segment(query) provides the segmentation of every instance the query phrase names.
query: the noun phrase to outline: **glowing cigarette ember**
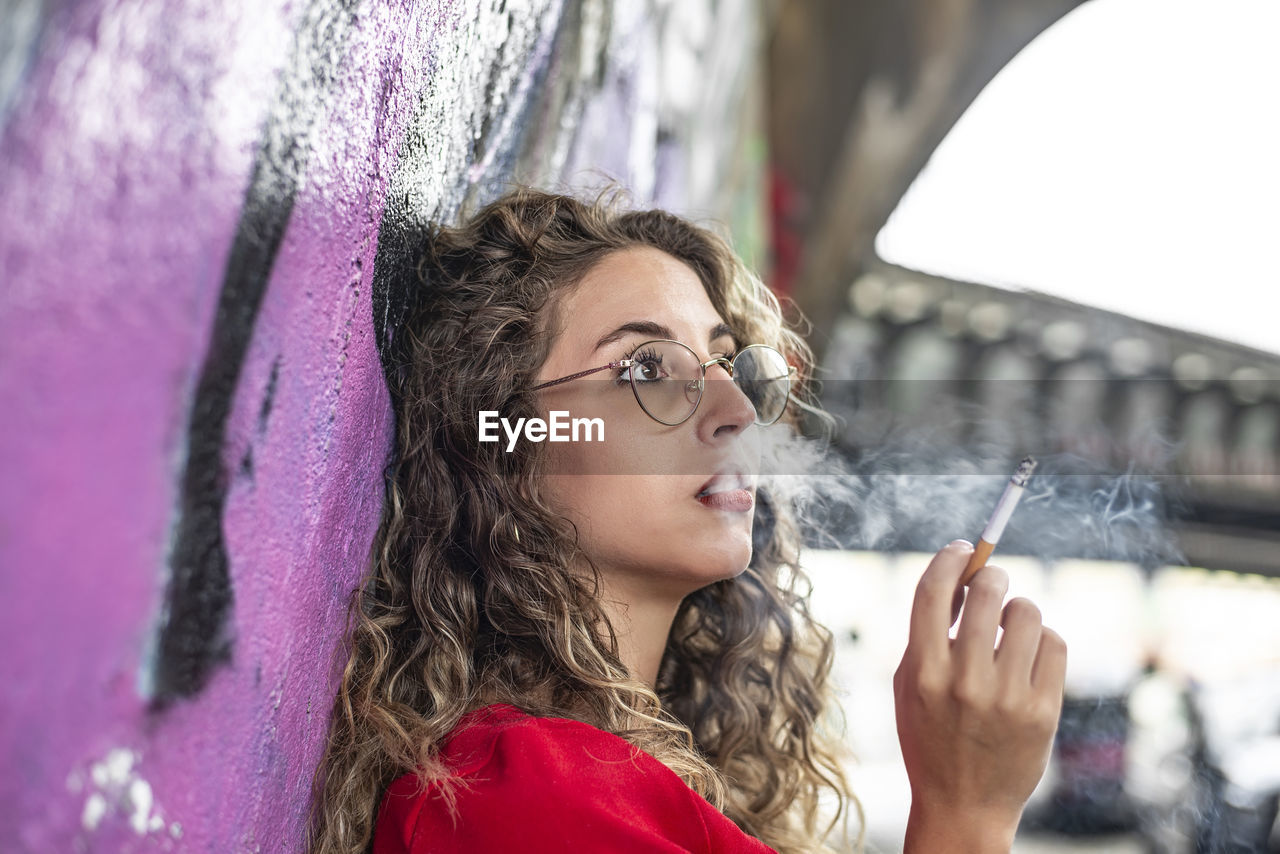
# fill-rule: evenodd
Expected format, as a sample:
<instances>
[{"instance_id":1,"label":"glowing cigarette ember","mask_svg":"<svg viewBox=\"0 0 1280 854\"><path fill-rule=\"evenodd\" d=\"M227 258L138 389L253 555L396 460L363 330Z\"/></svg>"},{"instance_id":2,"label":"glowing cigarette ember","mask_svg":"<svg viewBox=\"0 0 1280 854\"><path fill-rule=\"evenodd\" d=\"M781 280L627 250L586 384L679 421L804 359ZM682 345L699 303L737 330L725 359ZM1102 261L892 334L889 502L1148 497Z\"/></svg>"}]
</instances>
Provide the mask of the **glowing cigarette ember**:
<instances>
[{"instance_id":1,"label":"glowing cigarette ember","mask_svg":"<svg viewBox=\"0 0 1280 854\"><path fill-rule=\"evenodd\" d=\"M1033 458L1027 456L1019 464L1006 487L976 545L960 582L967 585L975 573L986 564L1001 536L1017 504L1025 490L1025 486L1037 464Z\"/></svg>"}]
</instances>

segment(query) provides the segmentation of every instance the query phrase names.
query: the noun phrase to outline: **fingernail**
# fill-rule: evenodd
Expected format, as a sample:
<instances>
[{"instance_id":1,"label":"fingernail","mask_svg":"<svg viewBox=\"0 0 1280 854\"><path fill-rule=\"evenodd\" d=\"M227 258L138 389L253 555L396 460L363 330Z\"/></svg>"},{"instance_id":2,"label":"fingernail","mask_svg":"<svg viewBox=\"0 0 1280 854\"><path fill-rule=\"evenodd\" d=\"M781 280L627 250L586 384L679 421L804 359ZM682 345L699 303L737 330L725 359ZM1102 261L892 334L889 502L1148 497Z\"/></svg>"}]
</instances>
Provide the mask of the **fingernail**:
<instances>
[{"instance_id":1,"label":"fingernail","mask_svg":"<svg viewBox=\"0 0 1280 854\"><path fill-rule=\"evenodd\" d=\"M963 546L972 549L973 545L970 541L960 538L952 541L947 545L952 546Z\"/></svg>"}]
</instances>

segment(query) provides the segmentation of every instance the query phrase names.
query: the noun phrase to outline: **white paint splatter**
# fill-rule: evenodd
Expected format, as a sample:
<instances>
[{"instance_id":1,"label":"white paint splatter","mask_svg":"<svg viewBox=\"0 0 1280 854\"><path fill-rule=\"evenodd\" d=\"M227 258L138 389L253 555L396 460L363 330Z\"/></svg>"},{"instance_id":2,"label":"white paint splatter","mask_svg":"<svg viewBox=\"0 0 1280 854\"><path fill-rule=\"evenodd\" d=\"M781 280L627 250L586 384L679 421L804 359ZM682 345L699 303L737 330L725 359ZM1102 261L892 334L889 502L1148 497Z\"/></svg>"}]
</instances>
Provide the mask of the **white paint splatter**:
<instances>
[{"instance_id":1,"label":"white paint splatter","mask_svg":"<svg viewBox=\"0 0 1280 854\"><path fill-rule=\"evenodd\" d=\"M123 817L138 836L165 831L166 823L161 811L156 804L151 784L143 778L135 767L140 758L138 752L125 748L113 748L100 760L91 764L87 775L91 783L81 815L81 825L86 832L94 832L109 814ZM83 786L84 774L78 769L72 771L68 778L68 789L78 792ZM181 835L181 827L175 822L168 830L175 839Z\"/></svg>"},{"instance_id":2,"label":"white paint splatter","mask_svg":"<svg viewBox=\"0 0 1280 854\"><path fill-rule=\"evenodd\" d=\"M108 784L121 785L127 780L138 755L131 751L120 747L109 752L104 762L95 765L92 771L95 782L100 786Z\"/></svg>"},{"instance_id":3,"label":"white paint splatter","mask_svg":"<svg viewBox=\"0 0 1280 854\"><path fill-rule=\"evenodd\" d=\"M150 785L144 779L132 779L123 802L130 813L129 821L135 832L141 835L147 833L150 814L153 803L153 798Z\"/></svg>"},{"instance_id":4,"label":"white paint splatter","mask_svg":"<svg viewBox=\"0 0 1280 854\"><path fill-rule=\"evenodd\" d=\"M90 831L95 830L107 810L106 801L100 793L94 792L87 799L84 805L81 822L84 829Z\"/></svg>"}]
</instances>

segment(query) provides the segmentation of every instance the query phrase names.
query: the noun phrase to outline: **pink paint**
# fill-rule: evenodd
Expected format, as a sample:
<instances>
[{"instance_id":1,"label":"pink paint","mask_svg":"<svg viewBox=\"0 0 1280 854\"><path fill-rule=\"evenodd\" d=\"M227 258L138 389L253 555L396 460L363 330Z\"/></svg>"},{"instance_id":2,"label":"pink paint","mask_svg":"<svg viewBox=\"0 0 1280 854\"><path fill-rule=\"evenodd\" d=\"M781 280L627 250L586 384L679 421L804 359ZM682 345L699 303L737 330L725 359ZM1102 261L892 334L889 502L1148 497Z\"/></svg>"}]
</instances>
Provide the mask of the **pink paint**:
<instances>
[{"instance_id":1,"label":"pink paint","mask_svg":"<svg viewBox=\"0 0 1280 854\"><path fill-rule=\"evenodd\" d=\"M382 474L393 428L376 347L370 295L384 208L396 174L422 218L452 216L466 194L497 190L518 166L524 180L562 181L559 169L630 160L638 138L616 107L629 105L628 68L612 69L604 90L583 90L595 78L552 49L563 9L559 0L544 0L503 39L476 38L495 15L483 1L363 4L343 40L330 90L284 89L296 43L318 10L338 19L336 2L87 2L54 5L0 134L0 638L0 835L6 851L300 851L312 772L322 746L334 684L334 658L349 596L364 569L381 508ZM319 104L292 207L236 384L221 450L228 491L221 523L234 597L227 625L232 653L197 694L158 711L149 707L150 658L166 590L195 387L208 352L214 314L265 129L282 104L310 98ZM581 112L561 117L538 114L539 97L557 85ZM485 99L491 68L508 68L506 91ZM408 127L426 128L419 148L401 148ZM494 129L478 161L475 130ZM261 416L274 365L276 376L269 415ZM657 55L628 58L653 70Z\"/></svg>"}]
</instances>

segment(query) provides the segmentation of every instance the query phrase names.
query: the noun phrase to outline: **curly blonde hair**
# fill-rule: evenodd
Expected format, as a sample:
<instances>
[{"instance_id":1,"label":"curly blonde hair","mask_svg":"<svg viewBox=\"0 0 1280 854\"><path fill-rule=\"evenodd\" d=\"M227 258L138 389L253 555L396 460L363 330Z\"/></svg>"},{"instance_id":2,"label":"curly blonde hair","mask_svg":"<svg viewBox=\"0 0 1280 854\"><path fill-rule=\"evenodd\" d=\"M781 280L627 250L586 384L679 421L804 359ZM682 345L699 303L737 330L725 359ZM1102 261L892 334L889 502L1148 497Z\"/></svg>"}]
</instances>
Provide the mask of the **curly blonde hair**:
<instances>
[{"instance_id":1,"label":"curly blonde hair","mask_svg":"<svg viewBox=\"0 0 1280 854\"><path fill-rule=\"evenodd\" d=\"M745 830L781 852L820 851L851 805L827 711L832 638L809 614L807 578L796 562L800 542L786 509L761 490L755 521L755 550L746 572L688 595L677 613L654 689L629 675L597 595L599 581L568 570L581 555L573 526L554 511L540 489L542 445L524 442L511 454L478 440L474 413L488 409L530 418L539 414L531 384L551 345L556 299L610 253L636 246L655 247L688 264L739 341L772 344L807 376L812 357L804 342L784 325L778 301L715 233L662 211L622 211L612 196L591 202L525 189L508 193L458 227L433 227L422 253L414 304L385 356L398 433L370 575L353 597L345 666L316 780L309 850L315 854L357 854L368 851L381 797L393 778L412 771L447 794L451 775L439 758L442 743L464 714L487 703L507 702L535 715L573 718L615 734L659 759Z\"/></svg>"}]
</instances>

